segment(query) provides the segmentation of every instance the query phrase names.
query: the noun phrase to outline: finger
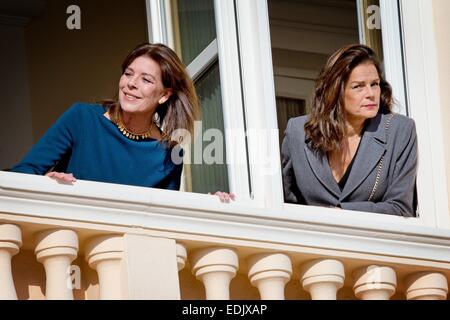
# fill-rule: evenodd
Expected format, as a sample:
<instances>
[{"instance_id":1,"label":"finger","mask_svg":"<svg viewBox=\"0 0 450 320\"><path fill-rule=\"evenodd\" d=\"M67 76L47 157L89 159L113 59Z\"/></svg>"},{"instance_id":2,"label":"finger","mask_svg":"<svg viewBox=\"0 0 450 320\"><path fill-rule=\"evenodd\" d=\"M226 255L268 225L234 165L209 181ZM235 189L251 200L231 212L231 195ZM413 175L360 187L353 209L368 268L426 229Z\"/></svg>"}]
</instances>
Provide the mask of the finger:
<instances>
[{"instance_id":1,"label":"finger","mask_svg":"<svg viewBox=\"0 0 450 320\"><path fill-rule=\"evenodd\" d=\"M233 193L228 194L230 195L230 199L234 201L236 199L236 195Z\"/></svg>"},{"instance_id":2,"label":"finger","mask_svg":"<svg viewBox=\"0 0 450 320\"><path fill-rule=\"evenodd\" d=\"M228 194L227 193L223 193L223 196L222 197L225 203L229 203L230 200Z\"/></svg>"},{"instance_id":3,"label":"finger","mask_svg":"<svg viewBox=\"0 0 450 320\"><path fill-rule=\"evenodd\" d=\"M72 173L68 173L67 175L66 173L66 179L71 182L77 181L76 180Z\"/></svg>"},{"instance_id":4,"label":"finger","mask_svg":"<svg viewBox=\"0 0 450 320\"><path fill-rule=\"evenodd\" d=\"M45 175L51 178L60 182L67 182L71 183L75 181L77 181L76 180L72 173L68 173L68 174L60 172L50 172Z\"/></svg>"}]
</instances>

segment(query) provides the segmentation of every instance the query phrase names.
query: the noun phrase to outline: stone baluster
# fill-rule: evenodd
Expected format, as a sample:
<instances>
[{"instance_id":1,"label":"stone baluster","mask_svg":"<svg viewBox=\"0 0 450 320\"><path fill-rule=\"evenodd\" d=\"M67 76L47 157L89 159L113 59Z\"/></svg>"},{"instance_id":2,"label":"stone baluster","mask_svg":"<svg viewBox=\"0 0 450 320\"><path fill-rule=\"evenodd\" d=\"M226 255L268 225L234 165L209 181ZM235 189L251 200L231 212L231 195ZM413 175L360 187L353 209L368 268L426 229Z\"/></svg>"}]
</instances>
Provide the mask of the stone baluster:
<instances>
[{"instance_id":1,"label":"stone baluster","mask_svg":"<svg viewBox=\"0 0 450 320\"><path fill-rule=\"evenodd\" d=\"M36 237L36 242L35 253L38 261L44 265L46 277L46 299L53 300L73 300L72 281L70 271L72 261L76 258L78 249L78 238L76 233L71 230L59 229L61 230L50 230L38 233Z\"/></svg>"},{"instance_id":2,"label":"stone baluster","mask_svg":"<svg viewBox=\"0 0 450 320\"><path fill-rule=\"evenodd\" d=\"M249 266L248 276L252 285L258 288L262 300L284 300L285 296L284 292L286 283L291 279L292 271L292 264L288 255L276 253L269 253L267 254L258 254L251 256L248 260L248 268Z\"/></svg>"},{"instance_id":3,"label":"stone baluster","mask_svg":"<svg viewBox=\"0 0 450 320\"><path fill-rule=\"evenodd\" d=\"M177 243L176 246L177 261L177 265L178 271L179 271L183 270L186 264L187 256L187 251L184 245L179 243Z\"/></svg>"},{"instance_id":4,"label":"stone baluster","mask_svg":"<svg viewBox=\"0 0 450 320\"><path fill-rule=\"evenodd\" d=\"M301 282L304 289L310 293L312 300L337 300L337 291L344 285L345 274L344 265L340 261L332 259L317 259L304 264L301 269Z\"/></svg>"},{"instance_id":5,"label":"stone baluster","mask_svg":"<svg viewBox=\"0 0 450 320\"><path fill-rule=\"evenodd\" d=\"M406 280L406 298L409 300L443 300L447 299L448 287L448 283L446 278L443 274L439 273L427 272L420 272L409 276Z\"/></svg>"},{"instance_id":6,"label":"stone baluster","mask_svg":"<svg viewBox=\"0 0 450 320\"><path fill-rule=\"evenodd\" d=\"M13 279L11 264L11 260L14 255L18 253L20 248L22 244L22 240L21 231L19 227L15 225L9 224L1 224L0 227L0 300L17 300L17 295Z\"/></svg>"},{"instance_id":7,"label":"stone baluster","mask_svg":"<svg viewBox=\"0 0 450 320\"><path fill-rule=\"evenodd\" d=\"M396 291L397 281L395 270L393 268L384 266L371 265L371 266L360 268L354 274L354 285L353 287L355 295L358 299L365 300L389 300Z\"/></svg>"},{"instance_id":8,"label":"stone baluster","mask_svg":"<svg viewBox=\"0 0 450 320\"><path fill-rule=\"evenodd\" d=\"M105 236L100 236L92 239L88 242L86 247L85 258L91 268L97 271L99 283L99 298L102 300L113 300L124 299L122 284L123 279L122 274L122 263L124 256L124 248L123 237L119 235L107 235Z\"/></svg>"},{"instance_id":9,"label":"stone baluster","mask_svg":"<svg viewBox=\"0 0 450 320\"><path fill-rule=\"evenodd\" d=\"M239 265L237 252L233 249L227 248L221 248L216 247L210 248L200 249L192 253L191 261L192 269L192 273L201 281L202 281L205 288L206 298L208 300L228 300L230 296L229 288L231 280L236 275Z\"/></svg>"}]
</instances>

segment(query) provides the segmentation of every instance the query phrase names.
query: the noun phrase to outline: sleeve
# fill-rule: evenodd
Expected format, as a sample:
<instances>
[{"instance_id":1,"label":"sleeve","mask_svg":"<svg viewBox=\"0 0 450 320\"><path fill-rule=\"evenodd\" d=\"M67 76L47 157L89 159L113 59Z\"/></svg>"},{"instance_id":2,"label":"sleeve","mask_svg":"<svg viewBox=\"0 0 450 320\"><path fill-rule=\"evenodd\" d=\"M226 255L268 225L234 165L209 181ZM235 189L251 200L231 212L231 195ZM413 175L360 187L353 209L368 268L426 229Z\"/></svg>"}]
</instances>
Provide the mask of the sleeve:
<instances>
[{"instance_id":1,"label":"sleeve","mask_svg":"<svg viewBox=\"0 0 450 320\"><path fill-rule=\"evenodd\" d=\"M391 182L381 201L376 203L367 201L361 202L355 202L341 203L341 207L344 209L371 212L410 217L415 217L415 189L418 157L417 142L415 124L412 120L409 130L404 130L408 133L402 141L405 141L402 145L398 147L397 158L395 164L392 183Z\"/></svg>"},{"instance_id":2,"label":"sleeve","mask_svg":"<svg viewBox=\"0 0 450 320\"><path fill-rule=\"evenodd\" d=\"M285 136L282 143L282 173L284 194L285 202L294 203L299 203L300 196L299 198L298 195L299 193L292 163L291 154L289 147L289 131L293 121L289 120L287 126L287 128L285 132Z\"/></svg>"},{"instance_id":3,"label":"sleeve","mask_svg":"<svg viewBox=\"0 0 450 320\"><path fill-rule=\"evenodd\" d=\"M183 166L181 163L180 165L176 165L175 169L173 171L170 176L167 187L166 189L171 190L179 190L180 188L181 181L181 177Z\"/></svg>"},{"instance_id":4,"label":"sleeve","mask_svg":"<svg viewBox=\"0 0 450 320\"><path fill-rule=\"evenodd\" d=\"M45 174L61 160L64 155L71 150L74 143L74 137L76 125L80 126L78 113L79 105L75 104L60 117L46 132L42 137L32 148L21 161L10 170L13 172L24 173L41 175Z\"/></svg>"},{"instance_id":5,"label":"sleeve","mask_svg":"<svg viewBox=\"0 0 450 320\"><path fill-rule=\"evenodd\" d=\"M163 188L170 190L179 190L180 188L182 171L183 169L183 162L184 150L180 147L182 146L176 145L172 150L169 154L170 154L172 164L175 165L175 166L170 174L167 178Z\"/></svg>"}]
</instances>

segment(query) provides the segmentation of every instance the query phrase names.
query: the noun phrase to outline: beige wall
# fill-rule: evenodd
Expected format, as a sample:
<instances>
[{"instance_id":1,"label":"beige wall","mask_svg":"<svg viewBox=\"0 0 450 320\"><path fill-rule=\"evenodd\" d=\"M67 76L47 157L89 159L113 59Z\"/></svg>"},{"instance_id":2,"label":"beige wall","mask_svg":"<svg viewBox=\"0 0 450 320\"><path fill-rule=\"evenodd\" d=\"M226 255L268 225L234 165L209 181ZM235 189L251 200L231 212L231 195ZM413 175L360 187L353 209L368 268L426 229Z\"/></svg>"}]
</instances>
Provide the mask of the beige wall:
<instances>
[{"instance_id":1,"label":"beige wall","mask_svg":"<svg viewBox=\"0 0 450 320\"><path fill-rule=\"evenodd\" d=\"M450 127L449 123L450 119L450 37L449 33L450 27L450 20L447 18L450 17L450 1L446 0L433 0L434 5L435 23L435 28L438 56L438 64L440 72L439 76L442 117L444 132L445 157L445 162L447 166L446 172L447 176L447 185L450 189ZM450 193L449 195L449 209L450 207Z\"/></svg>"},{"instance_id":2,"label":"beige wall","mask_svg":"<svg viewBox=\"0 0 450 320\"><path fill-rule=\"evenodd\" d=\"M78 101L91 102L106 98L114 98L122 61L128 52L137 45L148 40L145 4L145 0L77 0L48 0L44 14L33 19L26 29L26 42L29 73L32 121L34 139L37 140L71 104ZM67 30L66 21L69 16L66 12L67 6L77 4L81 10L81 30Z\"/></svg>"}]
</instances>

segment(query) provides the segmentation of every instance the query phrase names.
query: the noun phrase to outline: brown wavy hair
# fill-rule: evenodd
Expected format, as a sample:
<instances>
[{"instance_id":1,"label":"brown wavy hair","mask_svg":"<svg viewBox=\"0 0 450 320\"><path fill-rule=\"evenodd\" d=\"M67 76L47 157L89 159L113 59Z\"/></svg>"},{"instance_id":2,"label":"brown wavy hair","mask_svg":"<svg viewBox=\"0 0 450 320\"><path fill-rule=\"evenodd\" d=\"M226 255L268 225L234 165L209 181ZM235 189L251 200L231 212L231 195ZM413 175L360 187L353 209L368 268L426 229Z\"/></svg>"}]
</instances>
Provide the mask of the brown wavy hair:
<instances>
[{"instance_id":1,"label":"brown wavy hair","mask_svg":"<svg viewBox=\"0 0 450 320\"><path fill-rule=\"evenodd\" d=\"M339 150L346 133L344 105L344 92L346 83L353 69L359 65L365 63L371 63L376 67L380 80L380 86L381 92L379 113L390 113L393 103L392 89L389 83L385 79L379 62L375 52L371 48L364 45L357 44L353 44L342 47L329 57L328 61L322 69L315 84L314 95L309 118L304 127L307 138L310 139L313 149L322 153L326 153L333 150Z\"/></svg>"},{"instance_id":2,"label":"brown wavy hair","mask_svg":"<svg viewBox=\"0 0 450 320\"><path fill-rule=\"evenodd\" d=\"M131 51L123 61L121 69L123 74L130 64L138 57L145 56L150 58L159 64L161 72L162 83L165 89L170 89L172 93L168 100L157 107L156 112L157 125L162 130L162 137L161 142L165 142L171 147L183 142L187 135L180 135L179 129L186 130L192 135L195 121L200 118L200 108L198 99L193 82L189 76L184 65L175 52L164 44L157 44L143 43ZM118 99L113 100L103 100L102 104L108 107L108 112L112 121L117 123L121 109Z\"/></svg>"}]
</instances>

